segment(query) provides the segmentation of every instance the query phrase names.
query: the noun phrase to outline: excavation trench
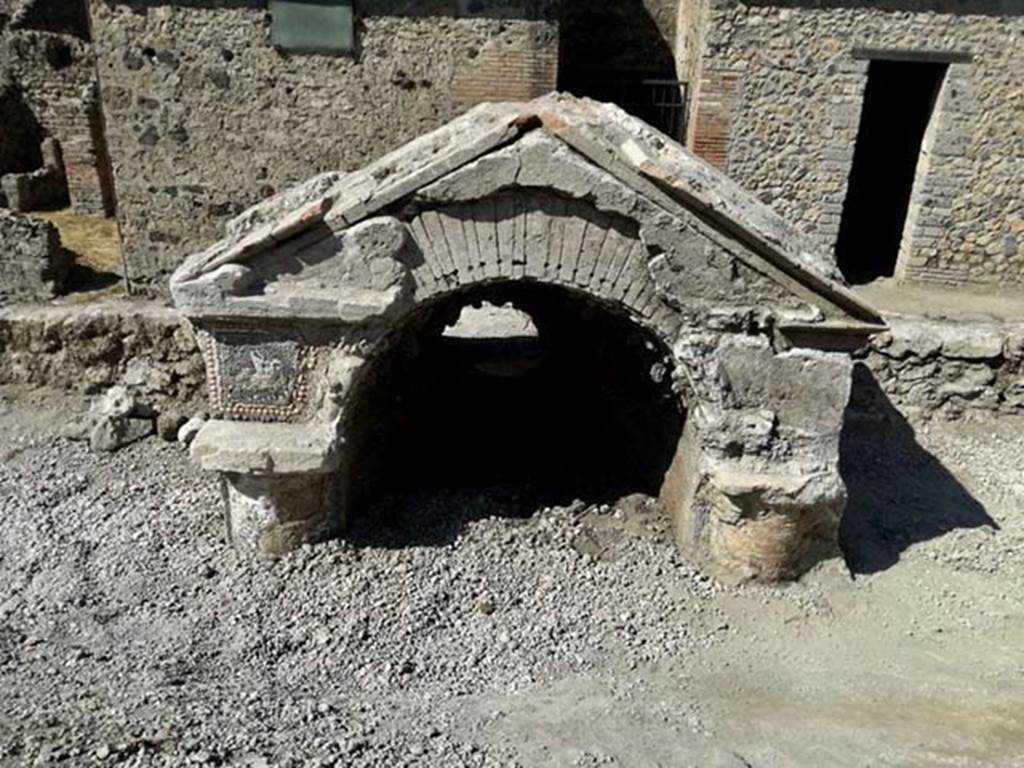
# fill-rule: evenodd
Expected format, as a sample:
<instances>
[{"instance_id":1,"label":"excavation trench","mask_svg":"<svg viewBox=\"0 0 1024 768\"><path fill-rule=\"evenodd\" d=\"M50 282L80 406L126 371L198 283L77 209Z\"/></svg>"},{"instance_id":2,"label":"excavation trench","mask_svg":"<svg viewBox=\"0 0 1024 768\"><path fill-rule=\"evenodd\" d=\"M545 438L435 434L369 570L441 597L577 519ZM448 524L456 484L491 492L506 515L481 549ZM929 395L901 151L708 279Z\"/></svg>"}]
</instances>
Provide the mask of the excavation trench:
<instances>
[{"instance_id":1,"label":"excavation trench","mask_svg":"<svg viewBox=\"0 0 1024 768\"><path fill-rule=\"evenodd\" d=\"M396 330L386 349L373 360L354 397L353 420L348 427L353 496L349 520L354 532L380 529L386 518L407 509L410 496L421 501L421 514L448 515L437 499L498 494L501 514L523 516L543 505L567 504L577 499L594 503L611 501L634 492L657 495L678 443L686 415L673 388L666 347L623 313L563 288L520 282L505 285L477 287L445 296L422 308Z\"/></svg>"}]
</instances>

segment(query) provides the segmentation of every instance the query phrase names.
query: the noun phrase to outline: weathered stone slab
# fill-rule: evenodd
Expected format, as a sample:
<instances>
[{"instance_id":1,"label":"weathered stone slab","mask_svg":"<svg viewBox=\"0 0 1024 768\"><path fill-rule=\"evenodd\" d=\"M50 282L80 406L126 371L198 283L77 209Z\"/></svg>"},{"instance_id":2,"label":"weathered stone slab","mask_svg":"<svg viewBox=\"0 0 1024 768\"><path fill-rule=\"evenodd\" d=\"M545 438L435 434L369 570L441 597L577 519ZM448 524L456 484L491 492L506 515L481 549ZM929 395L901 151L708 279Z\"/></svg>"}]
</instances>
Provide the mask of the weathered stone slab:
<instances>
[{"instance_id":1,"label":"weathered stone slab","mask_svg":"<svg viewBox=\"0 0 1024 768\"><path fill-rule=\"evenodd\" d=\"M270 424L217 420L211 420L204 424L191 444L191 456L206 470L244 474L327 474L337 469L340 459L335 430L329 425L287 424Z\"/></svg>"}]
</instances>

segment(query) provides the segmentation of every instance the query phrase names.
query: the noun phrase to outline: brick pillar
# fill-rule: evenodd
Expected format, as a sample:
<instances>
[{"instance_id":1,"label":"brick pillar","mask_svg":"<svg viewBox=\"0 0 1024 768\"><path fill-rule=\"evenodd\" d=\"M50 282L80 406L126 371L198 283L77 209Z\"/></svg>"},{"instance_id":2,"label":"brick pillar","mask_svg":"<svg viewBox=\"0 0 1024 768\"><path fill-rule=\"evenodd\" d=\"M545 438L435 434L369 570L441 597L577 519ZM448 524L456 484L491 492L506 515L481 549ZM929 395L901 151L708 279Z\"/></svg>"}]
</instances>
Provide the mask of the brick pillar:
<instances>
[{"instance_id":1,"label":"brick pillar","mask_svg":"<svg viewBox=\"0 0 1024 768\"><path fill-rule=\"evenodd\" d=\"M741 72L735 70L705 69L702 74L692 101L691 116L690 149L707 162L723 170L727 170L729 145L734 117L739 101Z\"/></svg>"},{"instance_id":2,"label":"brick pillar","mask_svg":"<svg viewBox=\"0 0 1024 768\"><path fill-rule=\"evenodd\" d=\"M76 98L68 98L60 109L61 117L62 148L71 206L77 212L89 215L113 216L115 207L112 177L105 139L101 107L97 87L90 85Z\"/></svg>"},{"instance_id":3,"label":"brick pillar","mask_svg":"<svg viewBox=\"0 0 1024 768\"><path fill-rule=\"evenodd\" d=\"M558 69L558 26L536 21L527 29L490 40L482 48L474 60L455 74L452 85L453 97L463 105L468 106L487 101L528 101L556 89Z\"/></svg>"}]
</instances>

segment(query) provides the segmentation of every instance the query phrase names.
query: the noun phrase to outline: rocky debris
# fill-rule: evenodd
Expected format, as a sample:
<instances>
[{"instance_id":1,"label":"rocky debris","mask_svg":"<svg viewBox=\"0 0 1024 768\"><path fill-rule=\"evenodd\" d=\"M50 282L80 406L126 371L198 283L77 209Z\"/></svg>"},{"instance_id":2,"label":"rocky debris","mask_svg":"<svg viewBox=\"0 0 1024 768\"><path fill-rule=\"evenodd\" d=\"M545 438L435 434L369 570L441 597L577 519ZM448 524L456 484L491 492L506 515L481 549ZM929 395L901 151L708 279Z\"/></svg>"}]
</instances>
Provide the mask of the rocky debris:
<instances>
[{"instance_id":1,"label":"rocky debris","mask_svg":"<svg viewBox=\"0 0 1024 768\"><path fill-rule=\"evenodd\" d=\"M178 440L178 434L181 429L188 421L188 416L179 410L169 409L160 412L157 417L156 422L156 433L163 440L169 442L174 442Z\"/></svg>"},{"instance_id":2,"label":"rocky debris","mask_svg":"<svg viewBox=\"0 0 1024 768\"><path fill-rule=\"evenodd\" d=\"M111 452L151 435L155 428L153 412L142 405L126 387L112 387L103 395L94 401L89 414L92 424L89 434L89 442L93 450Z\"/></svg>"},{"instance_id":3,"label":"rocky debris","mask_svg":"<svg viewBox=\"0 0 1024 768\"><path fill-rule=\"evenodd\" d=\"M838 559L785 587L728 588L703 575L673 549L664 516L650 500L634 496L617 504L530 504L515 487L393 495L356 514L347 539L305 548L276 562L239 560L223 539L215 477L198 472L179 449L150 439L109 455L52 439L51 428L31 421L46 409L3 402L0 413L0 503L5 526L0 546L0 758L2 765L265 766L560 768L569 765L819 765L821 744L834 744L858 764L872 764L879 726L895 734L889 709L860 724L849 722L849 701L877 701L879 681L891 677L901 697L935 687L927 671L963 669L965 655L989 637L1010 648L1019 646L1024 486L1018 479L1024 448L1012 417L990 425L934 423L919 439L965 481L1002 528L971 524L968 499L926 475L907 486L906 467L934 473L942 466L880 423L853 424L844 434L847 485L870 514L852 540L854 561L883 549L900 563L884 573L859 571L852 582ZM840 649L861 643L867 626L879 643L847 653L858 660L848 673L870 690L837 691L835 711L819 710L805 730L784 716L795 688L813 705ZM782 689L779 700L764 698L761 686L739 687L734 696L755 712L748 721L719 706L732 680L754 670ZM927 732L913 729L908 748L888 763L935 762L939 751ZM1015 690L994 674L973 680L979 696ZM590 557L572 545L582 539L609 543L605 557ZM944 762L975 766L1011 764L1013 759L961 760L942 754ZM725 734L728 729L756 731L745 744ZM910 670L897 666L908 658L928 660ZM770 735L771 726L785 731L788 747ZM819 640L826 655L804 659ZM864 657L883 669L870 677Z\"/></svg>"},{"instance_id":4,"label":"rocky debris","mask_svg":"<svg viewBox=\"0 0 1024 768\"><path fill-rule=\"evenodd\" d=\"M490 615L494 613L496 609L495 603L492 597L488 595L484 595L477 599L475 606L479 612L485 615Z\"/></svg>"},{"instance_id":5,"label":"rocky debris","mask_svg":"<svg viewBox=\"0 0 1024 768\"><path fill-rule=\"evenodd\" d=\"M116 418L106 417L99 420L94 427L90 435L90 445L93 450L111 452L149 436L154 432L154 420L145 418L129 417Z\"/></svg>"},{"instance_id":6,"label":"rocky debris","mask_svg":"<svg viewBox=\"0 0 1024 768\"><path fill-rule=\"evenodd\" d=\"M76 440L87 440L94 451L112 452L145 438L154 433L156 415L153 410L141 404L126 387L119 386L111 388L93 401L87 414L72 418L61 431L62 436Z\"/></svg>"},{"instance_id":7,"label":"rocky debris","mask_svg":"<svg viewBox=\"0 0 1024 768\"><path fill-rule=\"evenodd\" d=\"M140 356L129 359L121 378L121 383L130 388L133 392L150 397L162 395L167 396L174 393L174 376L171 370L154 362L149 356Z\"/></svg>"},{"instance_id":8,"label":"rocky debris","mask_svg":"<svg viewBox=\"0 0 1024 768\"><path fill-rule=\"evenodd\" d=\"M209 417L204 413L200 413L188 419L181 425L176 434L176 438L178 442L186 446L190 445L205 424Z\"/></svg>"},{"instance_id":9,"label":"rocky debris","mask_svg":"<svg viewBox=\"0 0 1024 768\"><path fill-rule=\"evenodd\" d=\"M180 442L188 446L208 418L204 411L190 418L182 411L170 406L158 412L141 398L132 387L120 385L111 388L93 400L87 412L70 418L60 429L60 435L68 439L88 441L94 451L111 452L155 434L166 442Z\"/></svg>"},{"instance_id":10,"label":"rocky debris","mask_svg":"<svg viewBox=\"0 0 1024 768\"><path fill-rule=\"evenodd\" d=\"M568 675L601 675L608 664L635 666L667 654L682 658L714 641L701 614L719 587L678 558L663 519L623 538L625 557L613 564L590 561L569 545L584 525L587 505L553 506L528 521L516 490L395 495L356 521L348 539L302 549L277 564L241 561L223 540L222 520L208 499L216 496L216 477L198 473L183 454L158 441L147 441L114 454L94 455L70 443L44 442L0 467L0 507L17 509L18 547L0 550L0 570L14 586L0 609L11 632L0 635L0 718L11 726L0 731L0 764L19 755L85 763L107 753L107 759L142 765L393 766L499 766L535 764L516 757L516 747L487 739L479 729L492 718L495 707L469 700L471 694L517 695ZM46 561L30 568L67 584L55 590L23 577L38 556ZM72 692L87 688L97 695L89 708L79 707ZM695 717L690 704L680 704L679 721ZM256 723L276 722L273 734ZM82 535L97 543L82 550Z\"/></svg>"},{"instance_id":11,"label":"rocky debris","mask_svg":"<svg viewBox=\"0 0 1024 768\"><path fill-rule=\"evenodd\" d=\"M139 405L134 395L125 386L117 386L109 389L101 396L95 399L89 412L99 417L115 418L130 416L138 411Z\"/></svg>"}]
</instances>

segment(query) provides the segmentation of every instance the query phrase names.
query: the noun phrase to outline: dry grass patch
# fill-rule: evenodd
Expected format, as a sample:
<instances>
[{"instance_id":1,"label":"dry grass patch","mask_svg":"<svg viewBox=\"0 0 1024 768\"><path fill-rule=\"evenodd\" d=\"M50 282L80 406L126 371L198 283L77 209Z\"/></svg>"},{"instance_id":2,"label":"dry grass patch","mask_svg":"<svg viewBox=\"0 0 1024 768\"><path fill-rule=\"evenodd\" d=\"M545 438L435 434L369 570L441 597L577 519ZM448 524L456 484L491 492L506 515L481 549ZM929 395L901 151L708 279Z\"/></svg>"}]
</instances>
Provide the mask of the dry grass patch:
<instances>
[{"instance_id":1,"label":"dry grass patch","mask_svg":"<svg viewBox=\"0 0 1024 768\"><path fill-rule=\"evenodd\" d=\"M71 282L71 290L77 294L92 297L97 295L106 296L123 293L124 289L123 283L119 278L123 272L123 261L120 237L116 219L78 214L68 207L60 210L33 212L33 216L50 222L58 228L62 245L73 257L75 266Z\"/></svg>"}]
</instances>

